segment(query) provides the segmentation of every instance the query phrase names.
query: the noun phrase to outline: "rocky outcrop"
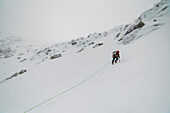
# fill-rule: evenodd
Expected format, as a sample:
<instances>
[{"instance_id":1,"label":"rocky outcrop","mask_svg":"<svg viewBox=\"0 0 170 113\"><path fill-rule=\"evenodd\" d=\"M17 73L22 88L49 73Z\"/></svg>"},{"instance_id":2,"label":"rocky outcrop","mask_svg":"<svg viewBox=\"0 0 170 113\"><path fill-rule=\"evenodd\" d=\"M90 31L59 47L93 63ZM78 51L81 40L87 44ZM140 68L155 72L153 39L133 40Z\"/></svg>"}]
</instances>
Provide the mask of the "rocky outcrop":
<instances>
[{"instance_id":1,"label":"rocky outcrop","mask_svg":"<svg viewBox=\"0 0 170 113\"><path fill-rule=\"evenodd\" d=\"M56 54L52 56L51 55L51 59L55 59L63 56L60 54Z\"/></svg>"},{"instance_id":2,"label":"rocky outcrop","mask_svg":"<svg viewBox=\"0 0 170 113\"><path fill-rule=\"evenodd\" d=\"M74 40L72 40L71 43L72 45L76 45L78 43Z\"/></svg>"},{"instance_id":3,"label":"rocky outcrop","mask_svg":"<svg viewBox=\"0 0 170 113\"><path fill-rule=\"evenodd\" d=\"M92 47L95 48L103 45L103 43L99 43L94 46Z\"/></svg>"},{"instance_id":4,"label":"rocky outcrop","mask_svg":"<svg viewBox=\"0 0 170 113\"><path fill-rule=\"evenodd\" d=\"M125 34L126 35L137 29L142 28L145 24L140 20L138 24L137 25L133 25L129 28Z\"/></svg>"},{"instance_id":5,"label":"rocky outcrop","mask_svg":"<svg viewBox=\"0 0 170 113\"><path fill-rule=\"evenodd\" d=\"M25 69L22 70L18 72L17 72L11 76L7 78L2 81L0 81L0 83L2 83L13 78L18 76L28 71Z\"/></svg>"}]
</instances>

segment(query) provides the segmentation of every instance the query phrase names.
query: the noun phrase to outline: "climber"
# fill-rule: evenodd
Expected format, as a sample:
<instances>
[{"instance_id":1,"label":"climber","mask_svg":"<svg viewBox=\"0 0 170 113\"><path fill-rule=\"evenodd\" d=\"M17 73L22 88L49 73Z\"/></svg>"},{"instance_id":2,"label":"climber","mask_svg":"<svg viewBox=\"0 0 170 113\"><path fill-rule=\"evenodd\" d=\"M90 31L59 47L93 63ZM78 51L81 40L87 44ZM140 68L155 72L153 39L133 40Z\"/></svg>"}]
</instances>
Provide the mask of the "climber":
<instances>
[{"instance_id":1,"label":"climber","mask_svg":"<svg viewBox=\"0 0 170 113\"><path fill-rule=\"evenodd\" d=\"M118 58L120 63L120 59L119 50L116 51L114 51L112 55L113 61L112 59L112 63L113 65L115 61L116 64L118 60Z\"/></svg>"}]
</instances>

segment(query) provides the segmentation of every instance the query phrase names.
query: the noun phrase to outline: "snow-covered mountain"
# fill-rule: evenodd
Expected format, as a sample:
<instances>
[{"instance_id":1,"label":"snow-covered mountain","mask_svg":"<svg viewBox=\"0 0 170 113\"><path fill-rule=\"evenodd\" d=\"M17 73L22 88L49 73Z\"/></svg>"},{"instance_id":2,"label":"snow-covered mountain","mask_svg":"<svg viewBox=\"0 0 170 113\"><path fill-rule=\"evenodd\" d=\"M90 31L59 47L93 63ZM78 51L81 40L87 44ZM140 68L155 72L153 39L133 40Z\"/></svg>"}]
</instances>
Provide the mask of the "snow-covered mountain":
<instances>
[{"instance_id":1,"label":"snow-covered mountain","mask_svg":"<svg viewBox=\"0 0 170 113\"><path fill-rule=\"evenodd\" d=\"M154 7L144 12L135 20L131 23L115 27L107 32L90 34L86 37L82 37L66 42L44 47L36 46L20 39L20 37L14 36L3 36L1 33L0 44L0 65L1 69L0 74L0 113L21 113L25 112L36 113L169 113L170 111L170 82L170 73L169 69L170 65L170 54L169 49L170 35L169 31L170 27L170 0L161 0L160 2L154 5ZM119 49L121 53L121 62L111 66L111 57L112 51Z\"/></svg>"},{"instance_id":2,"label":"snow-covered mountain","mask_svg":"<svg viewBox=\"0 0 170 113\"><path fill-rule=\"evenodd\" d=\"M0 64L3 67L1 72L0 73L0 80L1 82L5 80L5 78L6 78L18 71L22 70L22 68L32 68L37 65L43 62L55 59L61 57L63 57L68 54L74 53L78 53L84 50L86 47L91 46L94 48L101 45L96 42L97 41L107 35L107 32L102 32L104 33L97 33L89 34L86 38L82 37L78 38L79 39L74 39L70 41L56 44L51 46L47 46L43 47L39 45L40 46L35 45L38 44L34 42L30 42L20 39L22 38L18 36L2 35L1 33L0 48L0 60L1 58ZM8 66L11 65L10 67Z\"/></svg>"}]
</instances>

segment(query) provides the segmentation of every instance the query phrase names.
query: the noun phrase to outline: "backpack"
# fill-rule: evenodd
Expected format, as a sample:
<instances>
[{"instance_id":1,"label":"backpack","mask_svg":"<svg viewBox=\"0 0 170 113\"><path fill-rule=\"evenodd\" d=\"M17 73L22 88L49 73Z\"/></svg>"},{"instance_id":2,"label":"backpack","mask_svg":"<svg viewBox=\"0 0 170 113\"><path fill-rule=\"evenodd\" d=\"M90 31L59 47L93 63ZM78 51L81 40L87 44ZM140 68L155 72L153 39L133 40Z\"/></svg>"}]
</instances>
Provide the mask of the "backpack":
<instances>
[{"instance_id":1,"label":"backpack","mask_svg":"<svg viewBox=\"0 0 170 113\"><path fill-rule=\"evenodd\" d=\"M114 51L112 55L112 57L118 57L117 52L118 51Z\"/></svg>"}]
</instances>

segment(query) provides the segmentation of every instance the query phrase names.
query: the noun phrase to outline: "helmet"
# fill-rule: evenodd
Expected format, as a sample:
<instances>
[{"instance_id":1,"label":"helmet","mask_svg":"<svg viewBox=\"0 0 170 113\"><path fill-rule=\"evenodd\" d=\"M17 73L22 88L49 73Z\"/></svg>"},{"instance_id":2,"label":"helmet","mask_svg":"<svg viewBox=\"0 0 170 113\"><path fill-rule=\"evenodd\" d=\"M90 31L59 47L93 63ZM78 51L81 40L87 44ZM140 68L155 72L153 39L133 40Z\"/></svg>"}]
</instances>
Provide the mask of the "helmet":
<instances>
[{"instance_id":1,"label":"helmet","mask_svg":"<svg viewBox=\"0 0 170 113\"><path fill-rule=\"evenodd\" d=\"M119 50L116 51L119 53Z\"/></svg>"}]
</instances>

